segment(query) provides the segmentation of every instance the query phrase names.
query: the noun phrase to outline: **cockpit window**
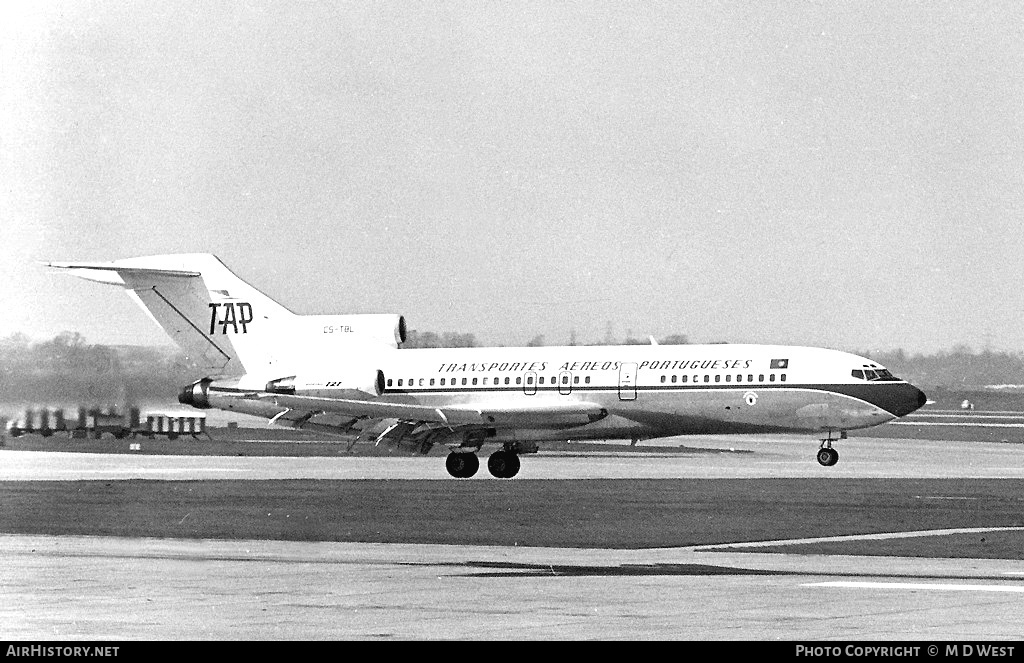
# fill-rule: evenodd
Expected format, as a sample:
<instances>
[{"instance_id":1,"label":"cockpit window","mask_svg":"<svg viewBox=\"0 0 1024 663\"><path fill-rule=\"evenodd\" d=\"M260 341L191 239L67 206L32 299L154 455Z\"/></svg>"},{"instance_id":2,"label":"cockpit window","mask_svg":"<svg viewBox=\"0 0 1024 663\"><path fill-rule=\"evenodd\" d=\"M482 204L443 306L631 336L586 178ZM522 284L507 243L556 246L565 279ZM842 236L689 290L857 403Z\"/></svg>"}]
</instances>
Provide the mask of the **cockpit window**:
<instances>
[{"instance_id":1,"label":"cockpit window","mask_svg":"<svg viewBox=\"0 0 1024 663\"><path fill-rule=\"evenodd\" d=\"M871 381L898 381L898 378L893 375L889 370L883 368L869 369L853 369L850 374L856 378Z\"/></svg>"}]
</instances>

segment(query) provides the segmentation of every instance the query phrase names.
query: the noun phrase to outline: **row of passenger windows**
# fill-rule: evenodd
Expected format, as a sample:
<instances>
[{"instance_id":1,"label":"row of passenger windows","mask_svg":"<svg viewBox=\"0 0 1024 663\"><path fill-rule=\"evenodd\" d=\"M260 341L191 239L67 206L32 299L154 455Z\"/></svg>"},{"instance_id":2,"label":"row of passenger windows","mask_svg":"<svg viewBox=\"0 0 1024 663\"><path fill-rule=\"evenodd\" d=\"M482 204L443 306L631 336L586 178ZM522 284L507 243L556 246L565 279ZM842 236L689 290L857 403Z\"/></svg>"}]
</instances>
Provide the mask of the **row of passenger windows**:
<instances>
[{"instance_id":1,"label":"row of passenger windows","mask_svg":"<svg viewBox=\"0 0 1024 663\"><path fill-rule=\"evenodd\" d=\"M387 387L398 386L458 386L460 378L425 378L397 379L397 385L393 384L396 380L387 379ZM471 378L461 377L461 385L485 386L489 384L489 377L480 378L476 377ZM490 384L496 386L513 384L511 377L503 377L503 384L501 376L491 379ZM514 385L523 385L524 379L521 375L514 378ZM534 385L535 381L533 376L527 376L525 380L526 385ZM569 385L569 375L563 375L560 382L565 385ZM536 384L545 385L545 376L537 377ZM572 376L572 384L581 384L580 376ZM552 385L558 384L558 379L554 375L549 379ZM591 384L591 376L585 376L582 384Z\"/></svg>"},{"instance_id":2,"label":"row of passenger windows","mask_svg":"<svg viewBox=\"0 0 1024 663\"><path fill-rule=\"evenodd\" d=\"M691 376L684 374L682 375L661 375L661 382L682 383L687 383ZM744 374L735 374L735 382L744 382ZM733 374L725 374L724 377L724 382L733 382ZM714 374L714 382L722 382L723 378L722 374ZM692 376L692 382L697 383L701 381L701 376L696 374ZM703 379L704 383L712 382L711 375L704 374ZM754 382L754 374L746 374L746 382ZM773 373L768 376L768 382L776 382L776 374ZM778 374L780 382L786 382L786 373ZM757 382L765 382L765 374L758 374Z\"/></svg>"},{"instance_id":3,"label":"row of passenger windows","mask_svg":"<svg viewBox=\"0 0 1024 663\"><path fill-rule=\"evenodd\" d=\"M420 386L458 386L461 382L461 386L488 386L490 381L490 386L513 385L522 386L525 379L521 376L516 376L513 382L511 377L433 378L387 379L387 387ZM661 375L661 383L689 383L690 375ZM735 374L735 382L755 382L753 374L748 374L744 380L744 374ZM561 375L560 380L560 385L570 385L570 375ZM533 376L527 376L524 383L529 386L535 385ZM572 378L572 384L577 385L581 383L581 377L575 374ZM723 381L722 374L715 374L713 378L714 382L719 383ZM545 376L539 376L536 381L537 385L545 385ZM559 378L552 376L548 384L555 385L559 384ZM776 373L768 374L768 382L776 382ZM724 382L733 382L733 374L725 374ZM712 376L705 374L702 379L705 384L712 381ZM591 376L584 376L582 384L591 384ZM697 383L701 381L700 375L692 375L692 382ZM786 382L786 373L778 374L778 379L782 382ZM765 382L765 374L759 374L756 382Z\"/></svg>"}]
</instances>

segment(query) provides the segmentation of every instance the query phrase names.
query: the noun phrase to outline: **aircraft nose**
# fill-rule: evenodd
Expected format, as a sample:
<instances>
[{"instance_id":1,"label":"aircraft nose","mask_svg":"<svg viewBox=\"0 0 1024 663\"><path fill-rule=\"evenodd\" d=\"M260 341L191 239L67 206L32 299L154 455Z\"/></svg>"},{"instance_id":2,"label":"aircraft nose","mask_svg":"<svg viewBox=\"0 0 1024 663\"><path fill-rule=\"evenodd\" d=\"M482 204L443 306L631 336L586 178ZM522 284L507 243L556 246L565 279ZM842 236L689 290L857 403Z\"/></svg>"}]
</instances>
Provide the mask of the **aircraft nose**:
<instances>
[{"instance_id":1,"label":"aircraft nose","mask_svg":"<svg viewBox=\"0 0 1024 663\"><path fill-rule=\"evenodd\" d=\"M927 401L927 396L923 391L908 383L898 385L899 389L897 395L892 401L892 407L887 409L897 417L902 417L915 411L925 405Z\"/></svg>"}]
</instances>

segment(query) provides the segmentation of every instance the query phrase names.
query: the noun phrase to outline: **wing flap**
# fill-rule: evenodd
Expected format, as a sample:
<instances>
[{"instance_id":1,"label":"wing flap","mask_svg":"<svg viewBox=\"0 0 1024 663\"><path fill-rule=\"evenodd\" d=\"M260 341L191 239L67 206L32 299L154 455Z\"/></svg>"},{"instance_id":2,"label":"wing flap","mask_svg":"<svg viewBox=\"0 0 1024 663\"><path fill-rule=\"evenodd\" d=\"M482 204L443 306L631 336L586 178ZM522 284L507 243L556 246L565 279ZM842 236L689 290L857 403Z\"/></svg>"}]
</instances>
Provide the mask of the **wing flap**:
<instances>
[{"instance_id":1,"label":"wing flap","mask_svg":"<svg viewBox=\"0 0 1024 663\"><path fill-rule=\"evenodd\" d=\"M267 400L283 407L306 411L315 410L347 415L354 417L389 418L450 424L485 424L480 412L472 410L455 410L451 408L436 408L428 406L371 401L336 399L262 393L255 397L261 400Z\"/></svg>"},{"instance_id":2,"label":"wing flap","mask_svg":"<svg viewBox=\"0 0 1024 663\"><path fill-rule=\"evenodd\" d=\"M262 400L268 400L280 406L305 411L315 410L357 417L388 418L411 421L440 423L447 425L472 425L497 428L532 426L544 428L561 428L579 426L596 421L608 415L607 410L599 405L585 402L545 403L531 405L509 404L448 405L439 407L389 402L323 398L263 393L256 397Z\"/></svg>"}]
</instances>

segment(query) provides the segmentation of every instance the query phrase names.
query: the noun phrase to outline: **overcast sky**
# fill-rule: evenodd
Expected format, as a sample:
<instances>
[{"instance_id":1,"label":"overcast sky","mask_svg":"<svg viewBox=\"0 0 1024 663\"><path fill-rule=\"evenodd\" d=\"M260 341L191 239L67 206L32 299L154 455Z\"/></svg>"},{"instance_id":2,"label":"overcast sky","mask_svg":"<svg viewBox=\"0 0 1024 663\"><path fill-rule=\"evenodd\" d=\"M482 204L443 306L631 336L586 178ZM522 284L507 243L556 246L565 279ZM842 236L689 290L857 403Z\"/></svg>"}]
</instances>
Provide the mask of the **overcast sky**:
<instances>
[{"instance_id":1,"label":"overcast sky","mask_svg":"<svg viewBox=\"0 0 1024 663\"><path fill-rule=\"evenodd\" d=\"M930 352L960 344L1024 351L1024 11L1018 2L444 2L83 2L4 4L0 10L0 337L20 331L40 340L73 329L93 342L167 344L167 337L117 289L46 271L38 260L104 260L172 252L214 252L239 275L298 313L402 312L413 329L473 333L485 344L522 344L541 333L551 345L613 336L687 334L693 341L778 342L841 348Z\"/></svg>"}]
</instances>

